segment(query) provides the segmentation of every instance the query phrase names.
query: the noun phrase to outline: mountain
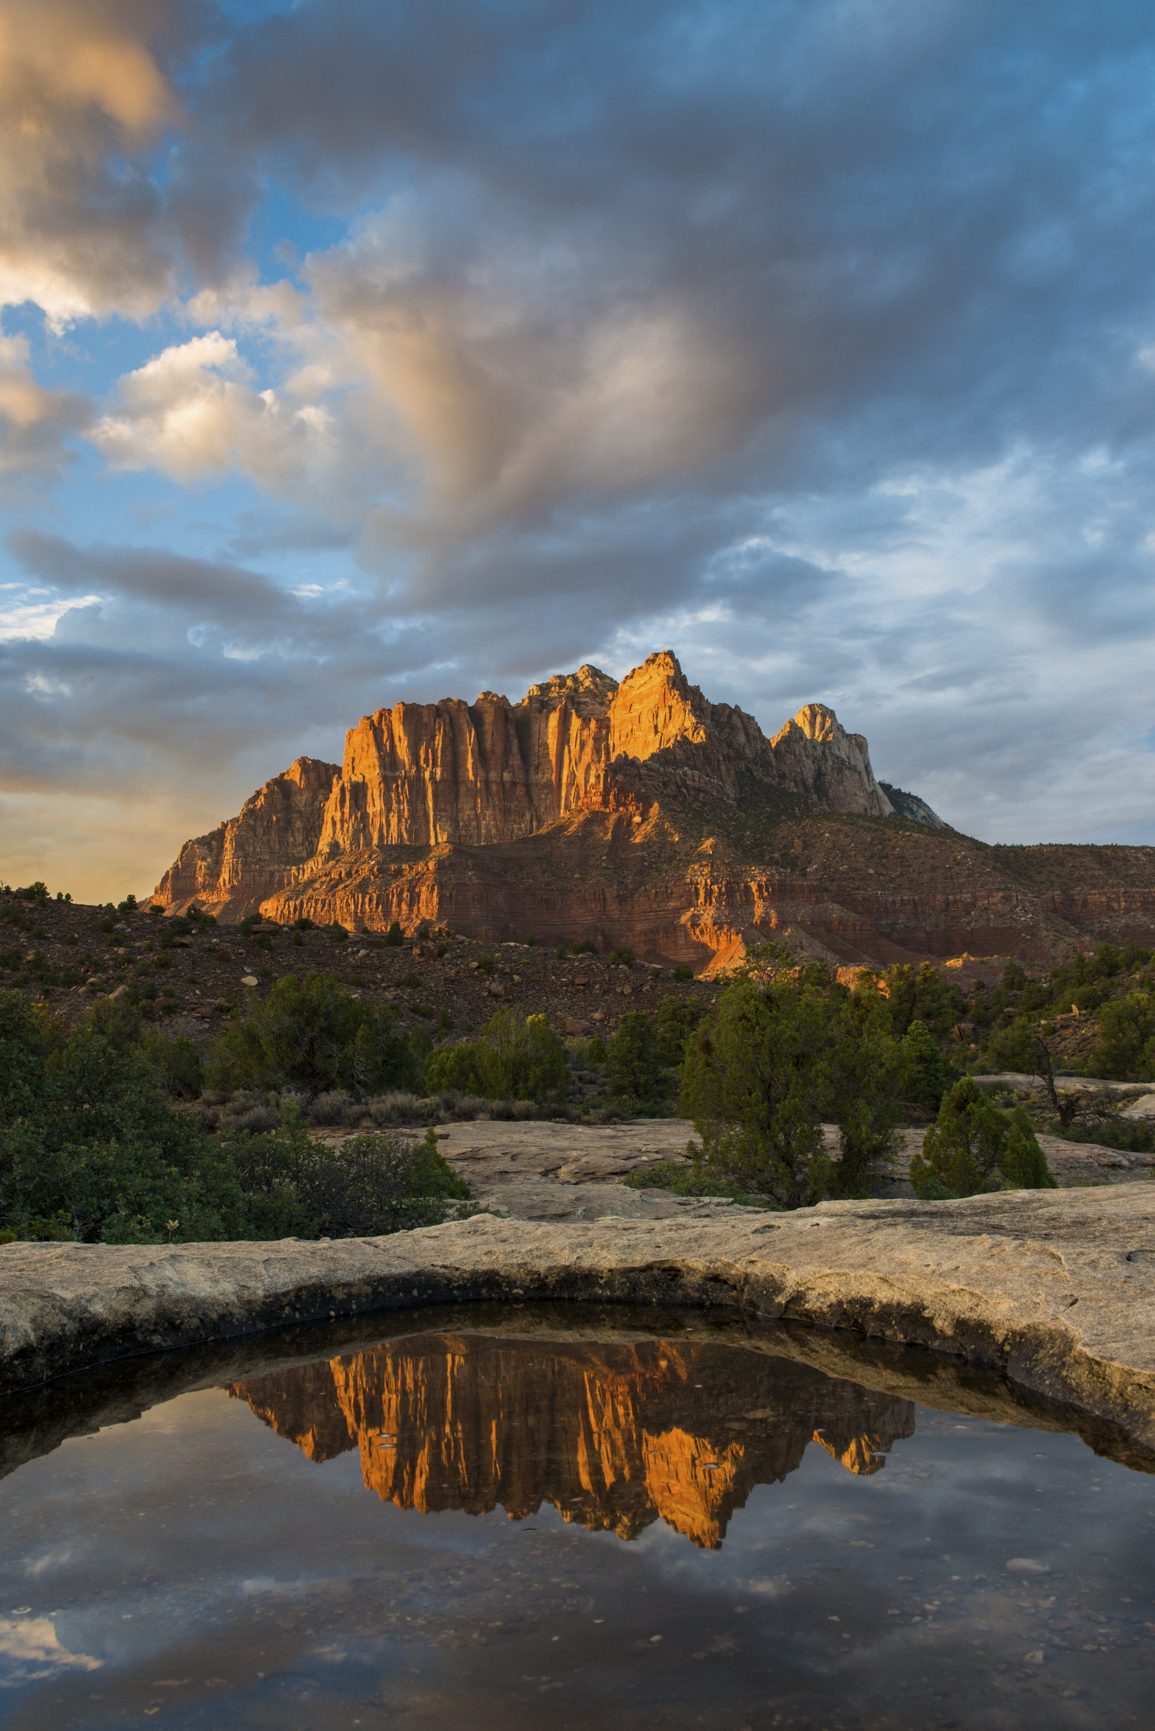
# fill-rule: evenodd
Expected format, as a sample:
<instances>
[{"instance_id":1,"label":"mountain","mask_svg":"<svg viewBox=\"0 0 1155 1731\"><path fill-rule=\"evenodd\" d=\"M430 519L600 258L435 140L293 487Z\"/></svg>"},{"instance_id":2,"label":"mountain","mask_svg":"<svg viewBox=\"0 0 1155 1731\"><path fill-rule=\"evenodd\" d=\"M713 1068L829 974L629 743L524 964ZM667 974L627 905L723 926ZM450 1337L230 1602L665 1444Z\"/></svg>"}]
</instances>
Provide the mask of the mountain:
<instances>
[{"instance_id":1,"label":"mountain","mask_svg":"<svg viewBox=\"0 0 1155 1731\"><path fill-rule=\"evenodd\" d=\"M841 963L874 964L993 951L1046 961L1091 938L1155 936L1155 852L1142 848L993 849L956 833L917 796L875 780L865 737L845 731L830 708L810 703L769 739L741 708L712 703L687 680L673 654L660 651L618 683L590 664L532 687L518 704L487 690L471 705L457 698L379 710L348 731L342 766L303 757L253 795L235 818L184 845L153 897L170 912L197 904L228 922L256 911L283 922L302 917L369 931L428 922L487 939L595 937L601 948L629 944L650 961L724 967L750 942L780 936L799 954Z\"/></svg>"}]
</instances>

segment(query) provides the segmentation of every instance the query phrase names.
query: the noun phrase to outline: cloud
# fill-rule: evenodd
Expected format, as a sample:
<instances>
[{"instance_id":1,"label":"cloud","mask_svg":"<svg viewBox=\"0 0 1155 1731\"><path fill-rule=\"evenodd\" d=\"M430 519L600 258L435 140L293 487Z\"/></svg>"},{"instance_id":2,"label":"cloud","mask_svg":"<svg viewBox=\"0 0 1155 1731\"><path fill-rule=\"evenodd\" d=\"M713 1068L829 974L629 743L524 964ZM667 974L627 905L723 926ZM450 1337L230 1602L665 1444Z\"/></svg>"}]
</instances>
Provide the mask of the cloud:
<instances>
[{"instance_id":1,"label":"cloud","mask_svg":"<svg viewBox=\"0 0 1155 1731\"><path fill-rule=\"evenodd\" d=\"M66 440L86 427L91 419L91 406L80 393L45 389L36 382L29 367L29 346L25 338L0 336L0 485L12 486L56 480L67 465L77 460Z\"/></svg>"},{"instance_id":2,"label":"cloud","mask_svg":"<svg viewBox=\"0 0 1155 1731\"><path fill-rule=\"evenodd\" d=\"M0 1652L9 1662L11 1681L22 1683L53 1677L66 1670L92 1671L101 1667L103 1661L87 1654L71 1652L61 1644L54 1623L50 1617L0 1618Z\"/></svg>"},{"instance_id":3,"label":"cloud","mask_svg":"<svg viewBox=\"0 0 1155 1731\"><path fill-rule=\"evenodd\" d=\"M221 474L235 467L274 492L289 489L330 438L330 417L321 405L287 406L271 388L258 393L249 386L250 371L238 353L236 340L212 331L165 350L120 381L118 410L102 418L93 431L93 440L111 463L128 469L155 468L179 481L188 481L207 472Z\"/></svg>"},{"instance_id":4,"label":"cloud","mask_svg":"<svg viewBox=\"0 0 1155 1731\"><path fill-rule=\"evenodd\" d=\"M158 0L0 0L0 140L5 168L0 194L0 304L38 303L54 326L116 309L138 315L152 311L171 289L176 260L172 236L165 232L163 197L142 164L167 127L179 122L179 105L157 57L158 46L175 47L186 31L191 8Z\"/></svg>"},{"instance_id":5,"label":"cloud","mask_svg":"<svg viewBox=\"0 0 1155 1731\"><path fill-rule=\"evenodd\" d=\"M193 790L185 831L222 814L301 749L332 756L360 707L499 685L513 695L534 677L592 658L618 673L667 642L709 693L743 703L771 731L803 701L822 697L871 740L876 767L985 837L1147 834L1152 840L1151 699L1155 327L1148 276L1155 235L1144 164L1155 145L1155 52L1147 10L1131 0L1010 10L992 0L682 3L478 6L471 0L330 1L228 10L178 0L0 1L9 177L0 193L0 288L35 295L57 330L89 314L108 323L0 356L10 486L54 483L55 514L27 505L10 546L22 584L6 590L0 726L11 787L107 794L133 782L158 810L170 784ZM126 511L144 534L167 545L124 546ZM84 463L67 467L77 432L88 437Z\"/></svg>"}]
</instances>

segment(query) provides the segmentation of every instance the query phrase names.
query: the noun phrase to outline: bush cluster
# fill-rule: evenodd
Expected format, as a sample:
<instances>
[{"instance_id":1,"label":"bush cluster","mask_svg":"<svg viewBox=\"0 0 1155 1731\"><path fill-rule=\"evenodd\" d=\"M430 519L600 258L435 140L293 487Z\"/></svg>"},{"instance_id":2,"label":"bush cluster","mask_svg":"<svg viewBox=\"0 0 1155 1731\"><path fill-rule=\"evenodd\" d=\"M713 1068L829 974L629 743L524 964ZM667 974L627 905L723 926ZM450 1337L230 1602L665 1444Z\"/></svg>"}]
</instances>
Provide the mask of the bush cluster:
<instances>
[{"instance_id":1,"label":"bush cluster","mask_svg":"<svg viewBox=\"0 0 1155 1731\"><path fill-rule=\"evenodd\" d=\"M864 973L852 991L819 967L800 967L777 945L750 952L745 968L721 993L717 1007L692 1036L682 1068L680 1106L700 1134L702 1166L787 1209L813 1203L825 1196L865 1196L874 1177L891 1167L899 1122L913 1107L940 1114L911 1175L926 1196L958 1196L986 1188L1041 1186L1053 1182L1025 1112L1007 1115L987 1104L973 1081L955 1079L929 1026L950 1014L952 986L942 987L934 970L893 970L882 990L876 978ZM837 1157L825 1146L823 1123L837 1126Z\"/></svg>"},{"instance_id":2,"label":"bush cluster","mask_svg":"<svg viewBox=\"0 0 1155 1731\"><path fill-rule=\"evenodd\" d=\"M386 1232L446 1217L469 1193L441 1157L432 1131L420 1148L386 1135L358 1137L335 1150L309 1137L299 1105L288 1101L273 1128L233 1128L207 1136L192 1115L173 1109L169 1089L199 1086L199 1059L189 1042L165 1040L110 1004L97 1005L75 1033L66 1034L16 992L0 996L0 1238L58 1238L92 1242L143 1242L328 1236ZM261 1039L242 1045L242 1057L260 1063L268 1047Z\"/></svg>"}]
</instances>

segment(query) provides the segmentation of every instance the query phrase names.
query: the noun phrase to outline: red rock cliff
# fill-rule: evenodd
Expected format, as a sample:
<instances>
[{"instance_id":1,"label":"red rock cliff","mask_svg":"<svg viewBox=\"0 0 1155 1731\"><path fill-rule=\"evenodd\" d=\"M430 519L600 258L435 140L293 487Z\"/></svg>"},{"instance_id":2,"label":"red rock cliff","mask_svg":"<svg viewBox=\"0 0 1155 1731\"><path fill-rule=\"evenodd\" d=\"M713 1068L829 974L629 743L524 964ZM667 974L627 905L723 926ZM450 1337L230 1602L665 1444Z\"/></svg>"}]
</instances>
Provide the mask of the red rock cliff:
<instances>
[{"instance_id":1,"label":"red rock cliff","mask_svg":"<svg viewBox=\"0 0 1155 1731\"><path fill-rule=\"evenodd\" d=\"M717 799L737 809L750 787L762 797L881 818L893 810L872 773L865 739L845 733L830 710L810 704L771 741L741 709L711 704L685 677L672 653L661 651L619 684L590 666L531 688L519 705L486 691L471 706L456 698L425 705L401 703L362 719L348 734L341 769L303 758L252 797L238 816L211 834L186 843L153 897L168 909L181 909L192 900L226 918L235 918L291 891L312 917L338 917L333 874L349 879L381 867L395 849L492 848L542 834L575 815L651 814L663 804ZM371 896L361 911L370 920Z\"/></svg>"}]
</instances>

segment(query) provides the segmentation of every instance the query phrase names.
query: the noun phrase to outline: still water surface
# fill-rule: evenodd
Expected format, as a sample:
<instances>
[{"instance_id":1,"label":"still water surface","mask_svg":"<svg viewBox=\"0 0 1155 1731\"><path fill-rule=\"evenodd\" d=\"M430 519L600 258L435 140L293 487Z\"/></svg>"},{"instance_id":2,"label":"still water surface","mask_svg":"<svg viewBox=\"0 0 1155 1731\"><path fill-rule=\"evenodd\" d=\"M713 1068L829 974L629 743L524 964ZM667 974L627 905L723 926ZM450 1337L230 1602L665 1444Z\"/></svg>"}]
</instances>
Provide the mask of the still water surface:
<instances>
[{"instance_id":1,"label":"still water surface","mask_svg":"<svg viewBox=\"0 0 1155 1731\"><path fill-rule=\"evenodd\" d=\"M452 1324L334 1350L235 1379L164 1400L135 1419L57 1443L49 1417L36 1430L26 1403L0 1494L0 1720L14 1731L161 1725L195 1731L466 1728L487 1731L683 1728L1046 1731L1151 1725L1155 1709L1155 1478L1095 1455L1079 1437L1030 1426L1028 1413L959 1388L960 1413L936 1409L904 1398L892 1369L863 1382L823 1373L788 1336L649 1322L580 1334L458 1315Z\"/></svg>"}]
</instances>

